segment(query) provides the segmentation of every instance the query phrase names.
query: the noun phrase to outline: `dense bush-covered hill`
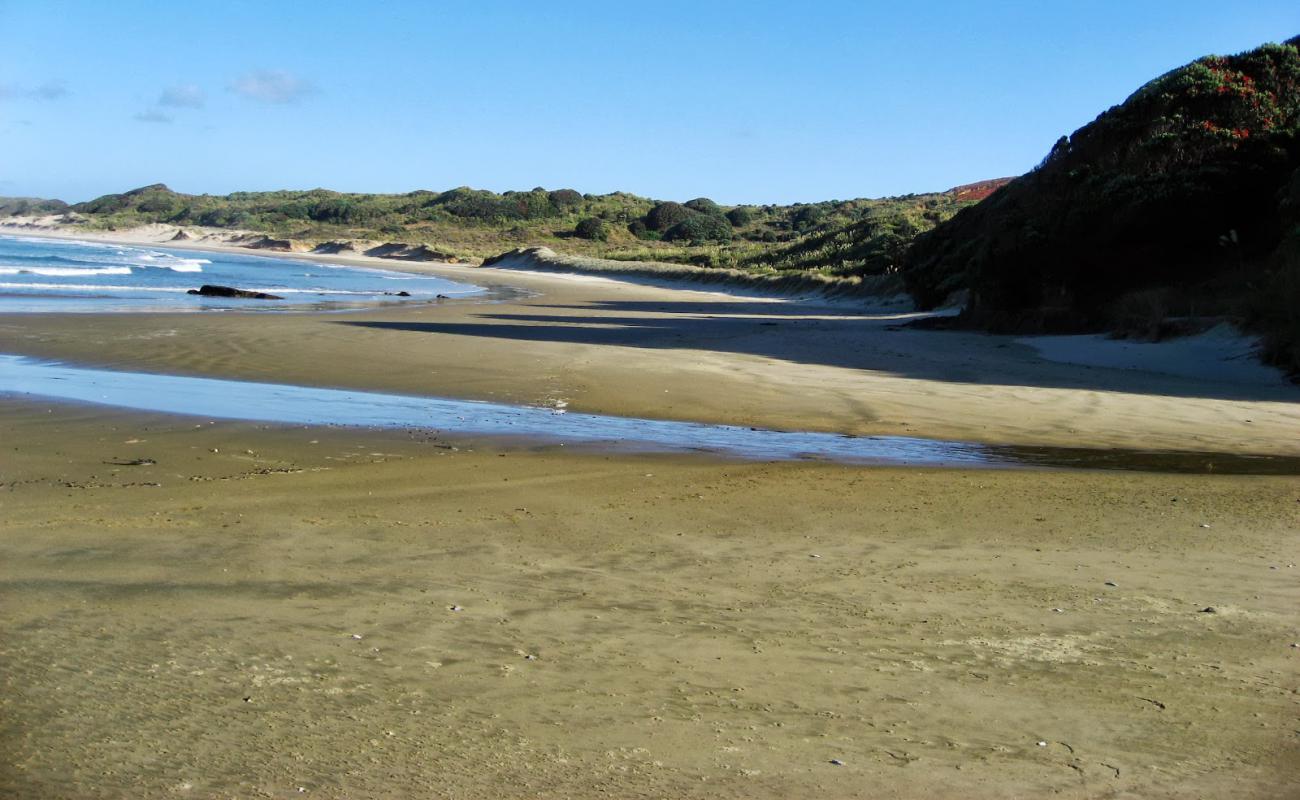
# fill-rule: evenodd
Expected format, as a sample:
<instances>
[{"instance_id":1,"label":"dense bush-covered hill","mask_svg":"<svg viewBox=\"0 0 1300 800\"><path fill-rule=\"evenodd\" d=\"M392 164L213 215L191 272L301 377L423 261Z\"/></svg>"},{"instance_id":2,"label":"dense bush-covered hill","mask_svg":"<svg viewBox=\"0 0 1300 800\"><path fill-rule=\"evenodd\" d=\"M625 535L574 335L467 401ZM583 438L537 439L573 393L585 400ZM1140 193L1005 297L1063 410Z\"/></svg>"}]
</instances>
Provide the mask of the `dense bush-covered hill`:
<instances>
[{"instance_id":1,"label":"dense bush-covered hill","mask_svg":"<svg viewBox=\"0 0 1300 800\"><path fill-rule=\"evenodd\" d=\"M58 200L50 200L35 198L9 197L0 197L0 221L5 217L16 216L41 216L51 214L62 214L68 210L67 204Z\"/></svg>"},{"instance_id":2,"label":"dense bush-covered hill","mask_svg":"<svg viewBox=\"0 0 1300 800\"><path fill-rule=\"evenodd\" d=\"M935 307L960 288L971 291L963 319L972 324L1002 330L1078 330L1108 326L1138 326L1163 319L1238 313L1269 324L1277 357L1285 361L1276 333L1283 310L1261 308L1259 292L1266 284L1275 299L1287 289L1294 326L1296 280L1280 274L1295 267L1300 138L1300 38L1231 56L1208 56L1155 79L1075 133L1059 140L1040 166L916 239L904 258L904 283L923 307Z\"/></svg>"}]
</instances>

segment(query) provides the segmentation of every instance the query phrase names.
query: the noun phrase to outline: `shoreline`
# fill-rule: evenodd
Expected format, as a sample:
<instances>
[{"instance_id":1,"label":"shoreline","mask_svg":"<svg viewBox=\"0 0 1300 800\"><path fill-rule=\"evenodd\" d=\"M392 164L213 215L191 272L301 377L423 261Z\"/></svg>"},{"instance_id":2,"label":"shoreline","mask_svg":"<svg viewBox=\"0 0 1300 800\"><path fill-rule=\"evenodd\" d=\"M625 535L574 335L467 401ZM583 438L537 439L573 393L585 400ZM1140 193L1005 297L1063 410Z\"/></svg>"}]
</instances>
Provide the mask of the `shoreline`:
<instances>
[{"instance_id":1,"label":"shoreline","mask_svg":"<svg viewBox=\"0 0 1300 800\"><path fill-rule=\"evenodd\" d=\"M293 254L287 257L445 277L491 289L514 288L529 293L493 300L349 310L346 314L302 312L0 315L0 351L102 368L539 405L563 402L574 412L868 436L895 435L986 444L1300 455L1300 389L1288 385L1261 386L1052 362L1010 337L899 328L910 315L634 284L596 277L406 262L360 257ZM118 238L114 242L164 247L170 244Z\"/></svg>"},{"instance_id":2,"label":"shoreline","mask_svg":"<svg viewBox=\"0 0 1300 800\"><path fill-rule=\"evenodd\" d=\"M79 231L73 233L51 228L31 228L0 224L0 235L110 243L134 246L150 246L195 252L230 253L246 256L305 261L356 267L382 269L394 272L445 277L459 276L460 280L472 283L467 276L480 276L494 286L523 289L514 282L548 284L558 281L581 282L602 282L619 285L628 283L614 276L586 273L517 269L502 269L466 264L371 256L360 253L343 255L307 252L280 251L249 247L231 243L210 243L151 238L134 231L113 232ZM654 284L654 288L699 294L722 295L762 302L811 302L815 305L861 307L863 303L834 298L793 298L778 292L744 291L744 287L730 287L724 284L692 284L666 279Z\"/></svg>"}]
</instances>

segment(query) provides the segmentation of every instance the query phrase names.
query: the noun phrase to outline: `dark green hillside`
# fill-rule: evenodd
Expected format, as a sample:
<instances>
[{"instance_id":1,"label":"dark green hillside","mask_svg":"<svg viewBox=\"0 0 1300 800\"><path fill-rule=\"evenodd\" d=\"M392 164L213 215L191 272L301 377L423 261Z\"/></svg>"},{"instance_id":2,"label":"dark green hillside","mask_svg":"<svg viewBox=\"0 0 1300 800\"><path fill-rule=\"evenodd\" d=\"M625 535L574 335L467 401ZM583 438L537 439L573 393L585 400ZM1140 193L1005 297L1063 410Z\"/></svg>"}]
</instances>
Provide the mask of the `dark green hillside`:
<instances>
[{"instance_id":1,"label":"dark green hillside","mask_svg":"<svg viewBox=\"0 0 1300 800\"><path fill-rule=\"evenodd\" d=\"M893 198L868 204L857 210L856 218L846 224L839 216L823 221L820 217L798 238L750 258L745 266L763 266L781 271L808 270L835 275L884 275L898 272L909 247L916 236L951 218L960 210L977 202L1011 180L1004 178L955 188L944 193ZM806 209L818 210L814 205Z\"/></svg>"},{"instance_id":2,"label":"dark green hillside","mask_svg":"<svg viewBox=\"0 0 1300 800\"><path fill-rule=\"evenodd\" d=\"M39 216L51 214L62 214L68 210L67 204L57 200L49 200L36 198L0 197L0 219L10 216Z\"/></svg>"},{"instance_id":3,"label":"dark green hillside","mask_svg":"<svg viewBox=\"0 0 1300 800\"><path fill-rule=\"evenodd\" d=\"M1253 327L1265 333L1265 358L1300 377L1300 168L1292 173L1288 187L1279 204L1284 238L1266 264L1264 274L1257 279L1246 305L1246 321Z\"/></svg>"},{"instance_id":4,"label":"dark green hillside","mask_svg":"<svg viewBox=\"0 0 1300 800\"><path fill-rule=\"evenodd\" d=\"M1291 311L1264 310L1256 296L1268 285L1273 296L1289 287L1295 299L1296 173L1300 166L1300 53L1295 39L1227 57L1209 56L1157 78L1071 136L1062 138L1039 167L919 238L906 254L903 279L922 307L935 307L958 289L971 290L964 321L999 330L1085 330L1108 326L1159 335L1163 320L1245 314L1274 330Z\"/></svg>"}]
</instances>

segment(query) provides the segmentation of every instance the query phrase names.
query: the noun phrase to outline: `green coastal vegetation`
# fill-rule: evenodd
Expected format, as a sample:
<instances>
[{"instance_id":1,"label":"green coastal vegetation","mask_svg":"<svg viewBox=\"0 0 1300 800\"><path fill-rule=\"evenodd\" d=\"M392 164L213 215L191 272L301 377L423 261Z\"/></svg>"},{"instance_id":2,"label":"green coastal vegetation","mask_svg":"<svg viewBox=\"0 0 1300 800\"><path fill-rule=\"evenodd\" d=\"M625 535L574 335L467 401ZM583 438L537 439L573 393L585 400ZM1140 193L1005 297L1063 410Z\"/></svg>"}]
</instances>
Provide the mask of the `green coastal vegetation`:
<instances>
[{"instance_id":1,"label":"green coastal vegetation","mask_svg":"<svg viewBox=\"0 0 1300 800\"><path fill-rule=\"evenodd\" d=\"M584 194L572 189L494 192L463 187L441 192L417 191L401 194L351 194L319 189L304 191L240 192L222 196L183 194L159 183L73 205L52 201L14 199L0 201L0 216L64 213L90 229L126 229L150 223L255 231L279 239L313 244L343 241L386 241L420 245L464 259L481 259L520 246L547 246L565 252L621 260L642 260L767 272L794 269L848 275L893 268L884 261L897 257L899 237L929 229L987 194L988 188L961 187L945 192L880 199L863 199L790 205L723 206L703 197L684 202L660 201L623 192L601 195ZM854 230L847 240L839 231Z\"/></svg>"},{"instance_id":2,"label":"green coastal vegetation","mask_svg":"<svg viewBox=\"0 0 1300 800\"><path fill-rule=\"evenodd\" d=\"M922 310L962 301L963 311L953 324L1006 332L1075 332L1104 330L1149 339L1191 333L1227 319L1264 334L1267 360L1300 373L1300 58L1299 37L1232 56L1207 56L1157 78L1080 130L1061 138L1037 167L1019 178L987 181L937 193L805 204L724 206L704 197L678 203L622 193L594 195L566 189L493 192L468 188L395 194L350 194L325 190L234 193L222 196L181 194L159 184L72 205L50 200L0 199L0 216L58 214L90 229L120 229L151 223L254 231L307 246L352 241L405 243L435 254L478 260L523 247L547 247L562 253L645 265L668 264L738 271L762 276L873 279L872 286L904 288Z\"/></svg>"}]
</instances>

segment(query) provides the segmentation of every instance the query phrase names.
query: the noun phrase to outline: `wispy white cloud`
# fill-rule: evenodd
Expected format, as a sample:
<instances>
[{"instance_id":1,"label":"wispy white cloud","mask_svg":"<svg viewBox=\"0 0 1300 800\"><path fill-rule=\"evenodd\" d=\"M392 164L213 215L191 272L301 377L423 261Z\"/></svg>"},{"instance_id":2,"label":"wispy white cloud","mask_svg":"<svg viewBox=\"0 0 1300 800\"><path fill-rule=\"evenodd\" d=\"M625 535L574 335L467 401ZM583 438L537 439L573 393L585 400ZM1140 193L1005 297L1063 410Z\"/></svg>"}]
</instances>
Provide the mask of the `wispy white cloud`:
<instances>
[{"instance_id":1,"label":"wispy white cloud","mask_svg":"<svg viewBox=\"0 0 1300 800\"><path fill-rule=\"evenodd\" d=\"M191 84L182 84L165 88L159 96L158 105L167 107L182 108L202 108L206 101L206 94L199 86Z\"/></svg>"},{"instance_id":2,"label":"wispy white cloud","mask_svg":"<svg viewBox=\"0 0 1300 800\"><path fill-rule=\"evenodd\" d=\"M140 112L134 115L135 120L140 122L162 124L169 124L173 122L173 118L165 113L155 110L147 110L149 111Z\"/></svg>"},{"instance_id":3,"label":"wispy white cloud","mask_svg":"<svg viewBox=\"0 0 1300 800\"><path fill-rule=\"evenodd\" d=\"M242 75L231 84L230 89L238 94L262 102L274 104L290 104L295 103L314 91L313 85L304 79L287 71L279 70L259 70Z\"/></svg>"}]
</instances>

